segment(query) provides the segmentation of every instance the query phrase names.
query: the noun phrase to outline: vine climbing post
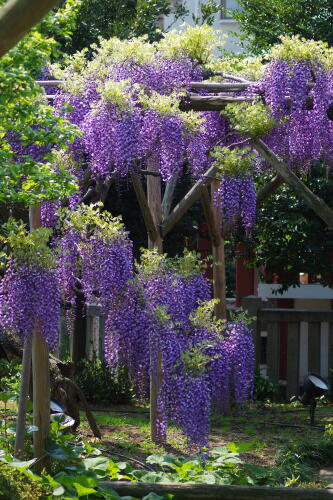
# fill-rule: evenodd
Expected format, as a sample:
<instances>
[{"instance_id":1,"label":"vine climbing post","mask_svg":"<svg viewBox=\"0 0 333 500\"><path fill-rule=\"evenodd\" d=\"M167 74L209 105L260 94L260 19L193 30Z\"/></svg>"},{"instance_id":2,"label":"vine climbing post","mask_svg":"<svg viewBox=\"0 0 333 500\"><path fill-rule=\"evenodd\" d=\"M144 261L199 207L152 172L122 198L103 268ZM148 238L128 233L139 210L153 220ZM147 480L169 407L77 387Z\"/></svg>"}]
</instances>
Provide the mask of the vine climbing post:
<instances>
[{"instance_id":1,"label":"vine climbing post","mask_svg":"<svg viewBox=\"0 0 333 500\"><path fill-rule=\"evenodd\" d=\"M213 240L212 250L213 262L213 296L220 301L215 306L215 314L218 319L226 319L226 294L225 271L225 263L224 240L221 234L221 217L220 212L213 202L215 192L218 188L219 180L213 180L211 187L211 209L213 214L214 226L216 236Z\"/></svg>"},{"instance_id":2,"label":"vine climbing post","mask_svg":"<svg viewBox=\"0 0 333 500\"><path fill-rule=\"evenodd\" d=\"M20 390L19 398L17 422L16 426L15 447L14 457L20 457L23 451L24 445L25 425L27 408L27 404L29 393L29 389L31 373L32 345L32 338L29 334L24 341L22 363L22 368Z\"/></svg>"},{"instance_id":3,"label":"vine climbing post","mask_svg":"<svg viewBox=\"0 0 333 500\"><path fill-rule=\"evenodd\" d=\"M50 416L50 390L49 367L49 349L46 341L40 333L37 320L34 330L32 341L32 368L33 390L33 424L38 427L38 431L33 433L33 442L34 456L37 458L43 457L45 450L46 440L49 432ZM29 210L30 230L36 229L41 226L41 215L39 206L31 206ZM43 468L43 461L38 462L39 468Z\"/></svg>"},{"instance_id":4,"label":"vine climbing post","mask_svg":"<svg viewBox=\"0 0 333 500\"><path fill-rule=\"evenodd\" d=\"M162 214L161 181L161 176L156 176L148 175L147 180L147 200L156 230L153 240L151 233L148 233L148 248L152 249L156 248L159 253L163 253L163 241L161 236L160 229ZM162 381L162 358L159 346L157 346L157 352L153 352L153 347L151 346L150 358L151 360L150 393L150 414L151 436L152 441L157 442L159 441L158 430L158 395ZM155 163L151 162L149 170L153 171L158 171Z\"/></svg>"},{"instance_id":5,"label":"vine climbing post","mask_svg":"<svg viewBox=\"0 0 333 500\"><path fill-rule=\"evenodd\" d=\"M221 234L220 212L213 202L214 194L215 191L218 187L218 180L214 180L211 186L211 196L210 198L207 186L202 189L201 199L205 217L207 223L212 244L212 256L213 260L212 264L213 268L213 293L214 299L218 299L219 301L215 306L215 316L219 319L226 319L226 303L225 280L225 267L224 244L224 240Z\"/></svg>"}]
</instances>

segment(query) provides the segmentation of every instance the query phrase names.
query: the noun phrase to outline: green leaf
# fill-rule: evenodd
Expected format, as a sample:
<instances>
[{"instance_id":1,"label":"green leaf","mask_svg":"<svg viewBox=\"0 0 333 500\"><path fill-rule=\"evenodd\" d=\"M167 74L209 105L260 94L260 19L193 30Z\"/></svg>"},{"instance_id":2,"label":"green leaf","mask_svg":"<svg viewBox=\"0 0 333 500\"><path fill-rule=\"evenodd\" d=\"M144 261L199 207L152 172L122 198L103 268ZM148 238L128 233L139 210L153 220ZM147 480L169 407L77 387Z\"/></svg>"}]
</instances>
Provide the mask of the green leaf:
<instances>
[{"instance_id":1,"label":"green leaf","mask_svg":"<svg viewBox=\"0 0 333 500\"><path fill-rule=\"evenodd\" d=\"M63 495L64 491L65 493L65 488L61 485L60 485L54 489L52 494L54 495L52 496L59 496Z\"/></svg>"},{"instance_id":2,"label":"green leaf","mask_svg":"<svg viewBox=\"0 0 333 500\"><path fill-rule=\"evenodd\" d=\"M162 472L149 472L147 473L141 477L141 481L143 482L154 483L170 483L175 482L173 475Z\"/></svg>"},{"instance_id":3,"label":"green leaf","mask_svg":"<svg viewBox=\"0 0 333 500\"><path fill-rule=\"evenodd\" d=\"M142 500L163 500L164 498L165 497L155 494L157 493L151 492L149 494L142 498Z\"/></svg>"},{"instance_id":4,"label":"green leaf","mask_svg":"<svg viewBox=\"0 0 333 500\"><path fill-rule=\"evenodd\" d=\"M92 458L88 458L83 460L82 463L86 470L97 470L101 471L106 472L109 466L109 463L113 461L105 457L96 457Z\"/></svg>"},{"instance_id":5,"label":"green leaf","mask_svg":"<svg viewBox=\"0 0 333 500\"><path fill-rule=\"evenodd\" d=\"M79 483L74 482L73 485L75 488L79 497L86 496L88 495L97 493L97 490L93 488L87 487L84 486Z\"/></svg>"},{"instance_id":6,"label":"green leaf","mask_svg":"<svg viewBox=\"0 0 333 500\"><path fill-rule=\"evenodd\" d=\"M62 447L54 443L52 443L47 446L47 452L51 457L54 460L59 461L63 461L68 458L68 454L66 450Z\"/></svg>"},{"instance_id":7,"label":"green leaf","mask_svg":"<svg viewBox=\"0 0 333 500\"><path fill-rule=\"evenodd\" d=\"M28 461L18 461L14 460L14 461L8 463L8 465L21 469L26 469L36 462L36 460L35 458Z\"/></svg>"}]
</instances>

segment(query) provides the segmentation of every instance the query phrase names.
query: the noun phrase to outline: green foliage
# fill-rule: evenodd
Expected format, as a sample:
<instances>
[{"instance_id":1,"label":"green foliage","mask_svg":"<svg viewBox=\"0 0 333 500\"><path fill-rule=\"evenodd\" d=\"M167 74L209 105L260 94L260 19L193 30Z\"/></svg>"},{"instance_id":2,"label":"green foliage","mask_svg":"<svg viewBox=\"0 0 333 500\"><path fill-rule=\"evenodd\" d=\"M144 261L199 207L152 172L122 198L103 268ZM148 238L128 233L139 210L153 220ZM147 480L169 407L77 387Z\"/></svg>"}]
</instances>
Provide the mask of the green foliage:
<instances>
[{"instance_id":1,"label":"green foliage","mask_svg":"<svg viewBox=\"0 0 333 500\"><path fill-rule=\"evenodd\" d=\"M237 147L231 150L227 147L222 147L218 146L214 148L211 154L214 158L213 165L217 166L220 174L225 174L231 176L241 176L245 174L250 173L253 169L253 161L257 155L251 152L251 148L245 147L241 149Z\"/></svg>"},{"instance_id":2,"label":"green foliage","mask_svg":"<svg viewBox=\"0 0 333 500\"><path fill-rule=\"evenodd\" d=\"M277 275L282 291L291 286L299 286L299 273L304 272L308 273L314 282L318 282L324 285L332 286L332 278L333 264L330 257L333 250L333 232L329 230L323 222L302 200L298 198L288 186L282 185L273 197L259 207L257 214L257 229L253 243L255 247L255 265L259 268L265 265L265 278L269 284L273 279L273 274ZM315 194L324 200L331 207L333 196L333 179L332 174L328 173L325 165L317 162L312 168L304 182ZM260 175L260 183L264 183L268 180L268 176Z\"/></svg>"},{"instance_id":3,"label":"green foliage","mask_svg":"<svg viewBox=\"0 0 333 500\"><path fill-rule=\"evenodd\" d=\"M222 41L212 27L207 24L200 26L186 26L186 28L183 32L171 31L164 34L164 38L160 41L158 47L161 52L166 54L167 57L178 57L184 54L204 65L209 62L212 56L212 51L217 47L221 45Z\"/></svg>"},{"instance_id":4,"label":"green foliage","mask_svg":"<svg viewBox=\"0 0 333 500\"><path fill-rule=\"evenodd\" d=\"M61 223L64 229L73 229L83 236L88 237L94 234L105 241L109 241L113 240L122 239L126 233L125 229L120 217L113 217L109 211L102 211L103 204L101 202L89 205L80 204L74 212L66 209L60 210L61 218Z\"/></svg>"},{"instance_id":5,"label":"green foliage","mask_svg":"<svg viewBox=\"0 0 333 500\"><path fill-rule=\"evenodd\" d=\"M5 464L1 464L0 471L0 499L21 500L31 500L44 499L52 492L47 486L40 484L40 481L30 477L21 470Z\"/></svg>"},{"instance_id":6,"label":"green foliage","mask_svg":"<svg viewBox=\"0 0 333 500\"><path fill-rule=\"evenodd\" d=\"M206 328L210 329L216 327L219 329L223 328L225 324L225 320L216 319L214 313L214 309L215 305L219 303L219 299L211 299L213 300L201 302L194 312L193 310L190 314L190 320L194 326Z\"/></svg>"},{"instance_id":7,"label":"green foliage","mask_svg":"<svg viewBox=\"0 0 333 500\"><path fill-rule=\"evenodd\" d=\"M216 14L223 12L223 4L219 3L214 0L208 0L205 2L200 4L200 15L198 16L192 13L192 19L195 25L201 25L206 24L208 25L212 25L216 18Z\"/></svg>"},{"instance_id":8,"label":"green foliage","mask_svg":"<svg viewBox=\"0 0 333 500\"><path fill-rule=\"evenodd\" d=\"M119 368L116 375L110 370L105 361L95 360L96 361L81 360L77 367L76 381L84 393L87 399L92 402L102 404L110 403L115 404L120 404L129 403L133 396L131 384L125 367Z\"/></svg>"},{"instance_id":9,"label":"green foliage","mask_svg":"<svg viewBox=\"0 0 333 500\"><path fill-rule=\"evenodd\" d=\"M91 56L91 51L90 47L94 44L98 43L100 38L108 39L112 37L117 37L121 39L131 38L147 34L150 40L155 40L161 38L161 33L158 27L158 21L162 15L166 15L170 13L172 8L170 4L167 0L128 0L124 1L116 0L81 0L70 13L69 17L70 23L70 32L65 38L63 35L55 37L61 42L63 51L69 54L73 54L87 47ZM176 6L175 11L176 18L184 14L184 9L180 6ZM53 33L52 25L47 28Z\"/></svg>"},{"instance_id":10,"label":"green foliage","mask_svg":"<svg viewBox=\"0 0 333 500\"><path fill-rule=\"evenodd\" d=\"M311 441L305 437L303 439L290 443L282 449L279 455L276 468L272 469L272 476L274 481L287 486L296 486L313 480L314 476L314 469L323 466L331 465L333 458L333 442L331 430L327 427L324 437L315 441Z\"/></svg>"},{"instance_id":11,"label":"green foliage","mask_svg":"<svg viewBox=\"0 0 333 500\"><path fill-rule=\"evenodd\" d=\"M186 278L190 278L202 271L203 267L203 263L200 259L200 256L195 251L191 251L184 249L183 255L168 259L167 254L159 254L156 249L151 250L143 248L141 250L140 262L136 262L136 269L141 276L148 278L159 272L172 272Z\"/></svg>"},{"instance_id":12,"label":"green foliage","mask_svg":"<svg viewBox=\"0 0 333 500\"><path fill-rule=\"evenodd\" d=\"M228 53L223 53L223 57L213 59L207 66L207 68L217 72L221 71L228 74L239 76L250 81L256 81L262 78L266 65L262 57L253 57L242 54L236 55L231 55ZM212 78L218 82L220 77L217 76Z\"/></svg>"},{"instance_id":13,"label":"green foliage","mask_svg":"<svg viewBox=\"0 0 333 500\"><path fill-rule=\"evenodd\" d=\"M193 377L202 377L210 363L211 359L208 355L204 354L206 348L208 347L206 342L202 342L201 345L197 346L191 345L190 348L182 352L181 356L185 371L187 374Z\"/></svg>"},{"instance_id":14,"label":"green foliage","mask_svg":"<svg viewBox=\"0 0 333 500\"><path fill-rule=\"evenodd\" d=\"M55 115L52 107L47 105L45 95L35 81L40 72L42 66L45 65L55 46L54 40L42 36L38 31L34 31L23 39L0 60L0 159L1 163L0 180L0 202L20 202L26 204L33 204L44 199L52 199L72 194L77 188L72 176L61 162L53 150L56 146L60 149L67 143L73 141L79 131L76 127L60 117ZM28 146L38 148L40 152L40 158L36 159L28 152L17 158L12 147L13 141L21 144L23 148Z\"/></svg>"},{"instance_id":15,"label":"green foliage","mask_svg":"<svg viewBox=\"0 0 333 500\"><path fill-rule=\"evenodd\" d=\"M333 58L333 49L328 47L327 43L321 41L307 40L297 35L293 36L281 36L281 43L274 45L271 50L271 55L273 58L285 60L289 62L290 65L295 64L295 61L308 61L315 68L321 63L331 69Z\"/></svg>"},{"instance_id":16,"label":"green foliage","mask_svg":"<svg viewBox=\"0 0 333 500\"><path fill-rule=\"evenodd\" d=\"M7 223L3 224L1 229L3 233L0 237L0 242L6 245L8 253L10 256L14 257L16 262L21 264L23 263L32 266L36 265L44 267L50 267L54 265L53 255L48 243L53 230L46 228L38 228L31 231L28 231L22 221L16 223L14 219L10 218Z\"/></svg>"},{"instance_id":17,"label":"green foliage","mask_svg":"<svg viewBox=\"0 0 333 500\"><path fill-rule=\"evenodd\" d=\"M279 389L278 385L273 382L270 378L262 376L258 367L255 372L254 383L254 401L261 401L272 400L278 393Z\"/></svg>"},{"instance_id":18,"label":"green foliage","mask_svg":"<svg viewBox=\"0 0 333 500\"><path fill-rule=\"evenodd\" d=\"M333 21L333 10L331 0L239 0L241 10L234 12L234 18L240 22L241 31L246 45L253 52L257 54L265 52L273 45L278 42L281 35L298 35L307 39L320 40L326 42L330 45L333 45L333 34L331 29Z\"/></svg>"},{"instance_id":19,"label":"green foliage","mask_svg":"<svg viewBox=\"0 0 333 500\"><path fill-rule=\"evenodd\" d=\"M232 104L228 104L221 113L227 117L232 126L238 134L253 139L261 138L269 134L277 124L276 120L271 115L268 107L259 101L250 103L245 102Z\"/></svg>"},{"instance_id":20,"label":"green foliage","mask_svg":"<svg viewBox=\"0 0 333 500\"><path fill-rule=\"evenodd\" d=\"M8 361L0 358L0 390L6 392L10 392L15 394L19 393L21 374L21 361L17 360Z\"/></svg>"}]
</instances>

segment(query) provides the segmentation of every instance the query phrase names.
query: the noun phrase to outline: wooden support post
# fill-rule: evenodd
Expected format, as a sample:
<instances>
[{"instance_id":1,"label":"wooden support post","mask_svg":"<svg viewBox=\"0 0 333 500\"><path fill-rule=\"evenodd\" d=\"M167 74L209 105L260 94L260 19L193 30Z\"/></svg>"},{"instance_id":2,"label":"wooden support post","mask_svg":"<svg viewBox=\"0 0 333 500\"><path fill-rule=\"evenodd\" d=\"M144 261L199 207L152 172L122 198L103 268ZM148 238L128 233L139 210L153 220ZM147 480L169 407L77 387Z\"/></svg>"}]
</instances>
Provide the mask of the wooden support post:
<instances>
[{"instance_id":1,"label":"wooden support post","mask_svg":"<svg viewBox=\"0 0 333 500\"><path fill-rule=\"evenodd\" d=\"M15 449L14 456L17 458L22 456L24 447L25 426L27 407L27 403L29 394L29 390L31 370L32 348L32 338L29 334L25 340L23 349L22 368L20 390L17 422L16 426Z\"/></svg>"},{"instance_id":2,"label":"wooden support post","mask_svg":"<svg viewBox=\"0 0 333 500\"><path fill-rule=\"evenodd\" d=\"M147 200L150 213L151 213L156 232L148 232L148 249L157 249L158 253L163 253L163 241L160 232L160 227L162 215L161 202L161 177L149 176L147 178ZM150 356L152 368L150 382L150 415L151 437L152 441L158 443L159 439L158 424L158 396L162 381L162 355L159 346L157 346L157 354L151 351ZM149 170L155 171L157 169L155 164L151 162ZM155 363L156 357L157 355L157 363Z\"/></svg>"},{"instance_id":3,"label":"wooden support post","mask_svg":"<svg viewBox=\"0 0 333 500\"><path fill-rule=\"evenodd\" d=\"M213 272L213 296L220 301L215 306L215 316L219 319L226 319L226 292L225 269L224 239L221 235L221 222L219 209L213 204L214 192L218 189L219 181L214 179L211 186L211 218L214 229L215 236L212 240Z\"/></svg>"},{"instance_id":4,"label":"wooden support post","mask_svg":"<svg viewBox=\"0 0 333 500\"><path fill-rule=\"evenodd\" d=\"M49 432L50 418L50 391L49 368L49 347L39 331L37 320L33 334L32 349L32 363L33 385L33 424L38 427L38 431L33 433L33 440L34 456L38 458L42 457L45 452L46 440ZM40 207L35 206L29 208L30 230L40 227ZM43 460L38 463L40 470L44 465Z\"/></svg>"}]
</instances>

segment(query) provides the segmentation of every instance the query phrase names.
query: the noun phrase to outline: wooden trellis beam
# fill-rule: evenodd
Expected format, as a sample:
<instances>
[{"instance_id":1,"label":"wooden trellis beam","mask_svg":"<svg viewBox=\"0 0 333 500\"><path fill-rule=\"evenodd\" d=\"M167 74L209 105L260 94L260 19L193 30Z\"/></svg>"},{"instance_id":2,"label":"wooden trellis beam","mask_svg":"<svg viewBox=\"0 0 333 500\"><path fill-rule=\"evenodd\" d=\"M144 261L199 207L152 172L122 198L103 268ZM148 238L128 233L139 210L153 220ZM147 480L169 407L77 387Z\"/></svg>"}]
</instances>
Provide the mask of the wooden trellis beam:
<instances>
[{"instance_id":1,"label":"wooden trellis beam","mask_svg":"<svg viewBox=\"0 0 333 500\"><path fill-rule=\"evenodd\" d=\"M148 235L150 241L154 242L158 240L159 234L157 228L154 221L153 215L150 208L148 204L147 198L138 174L137 172L132 171L131 175L133 186L141 211L144 220Z\"/></svg>"},{"instance_id":2,"label":"wooden trellis beam","mask_svg":"<svg viewBox=\"0 0 333 500\"><path fill-rule=\"evenodd\" d=\"M202 189L206 186L210 185L215 178L218 171L218 166L211 166L207 171L202 177L189 191L183 198L174 208L168 217L163 221L161 229L161 233L163 238L167 235L174 226L183 216L192 205L200 198L202 193Z\"/></svg>"},{"instance_id":3,"label":"wooden trellis beam","mask_svg":"<svg viewBox=\"0 0 333 500\"><path fill-rule=\"evenodd\" d=\"M9 0L0 10L0 58L7 52L37 23L56 5L61 2L59 0Z\"/></svg>"},{"instance_id":4,"label":"wooden trellis beam","mask_svg":"<svg viewBox=\"0 0 333 500\"><path fill-rule=\"evenodd\" d=\"M277 190L284 182L284 181L280 175L276 175L261 188L258 192L256 198L257 202L257 206L261 204Z\"/></svg>"},{"instance_id":5,"label":"wooden trellis beam","mask_svg":"<svg viewBox=\"0 0 333 500\"><path fill-rule=\"evenodd\" d=\"M200 96L195 94L190 94L181 101L179 108L184 111L190 110L199 111L219 111L223 109L226 105L234 103L253 102L254 98L253 97L243 96L235 97L227 95Z\"/></svg>"},{"instance_id":6,"label":"wooden trellis beam","mask_svg":"<svg viewBox=\"0 0 333 500\"><path fill-rule=\"evenodd\" d=\"M176 174L172 176L172 177L167 183L165 189L163 198L162 203L162 221L164 221L168 216L170 212L172 202L174 194L174 193L178 179L178 174Z\"/></svg>"},{"instance_id":7,"label":"wooden trellis beam","mask_svg":"<svg viewBox=\"0 0 333 500\"><path fill-rule=\"evenodd\" d=\"M319 197L312 192L281 159L279 159L269 147L259 138L252 143L255 148L261 155L278 173L285 182L291 186L294 190L319 217L327 224L330 229L333 229L333 210Z\"/></svg>"},{"instance_id":8,"label":"wooden trellis beam","mask_svg":"<svg viewBox=\"0 0 333 500\"><path fill-rule=\"evenodd\" d=\"M252 82L247 83L241 82L235 82L237 83L229 82L190 82L190 87L193 89L201 89L205 90L209 92L220 92L231 91L235 92L239 91L246 90Z\"/></svg>"}]
</instances>

